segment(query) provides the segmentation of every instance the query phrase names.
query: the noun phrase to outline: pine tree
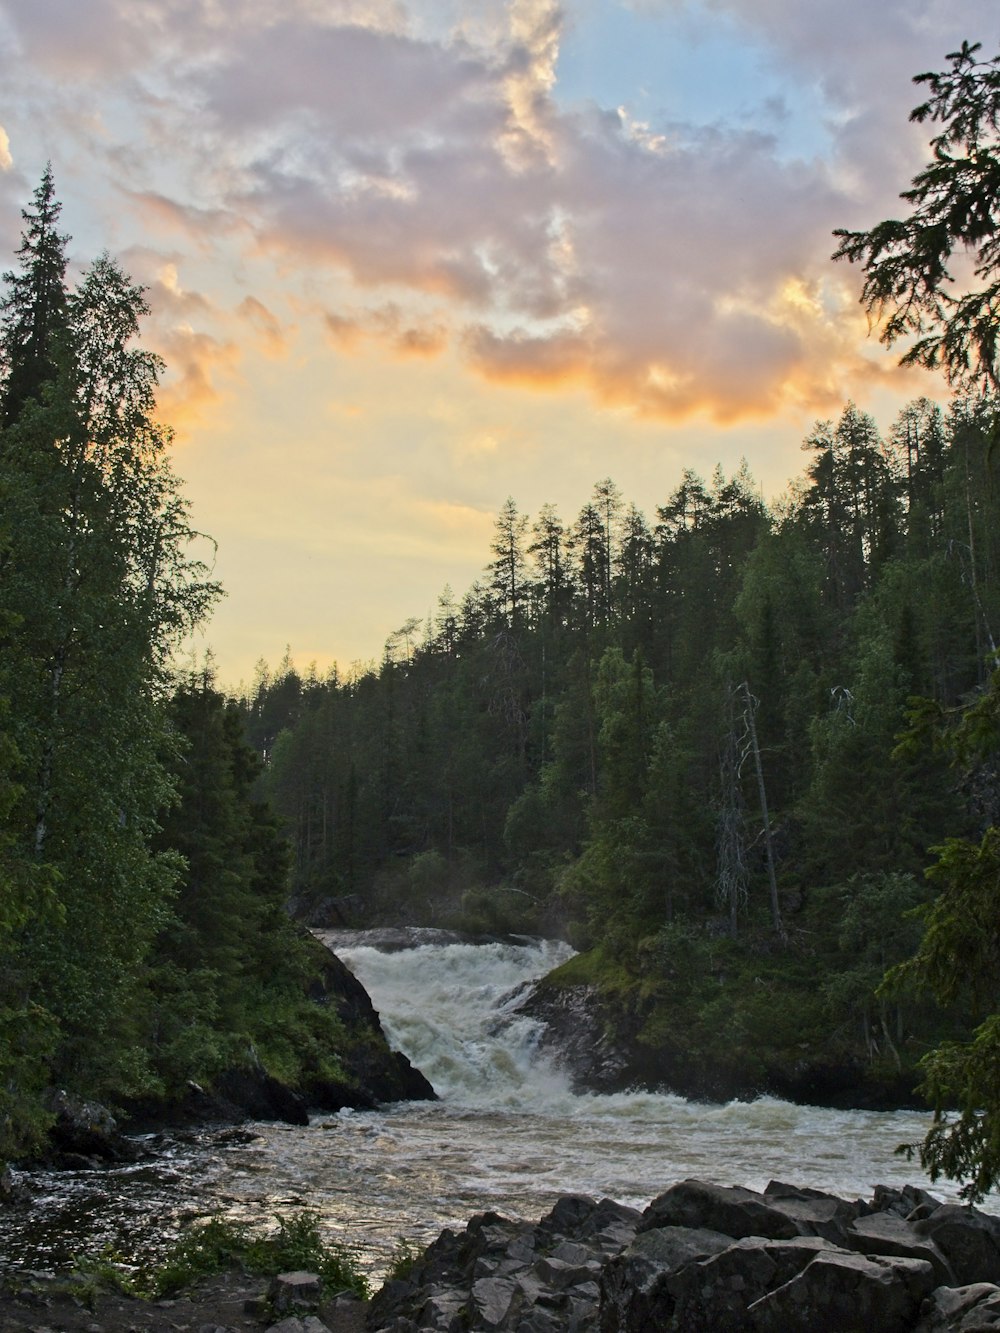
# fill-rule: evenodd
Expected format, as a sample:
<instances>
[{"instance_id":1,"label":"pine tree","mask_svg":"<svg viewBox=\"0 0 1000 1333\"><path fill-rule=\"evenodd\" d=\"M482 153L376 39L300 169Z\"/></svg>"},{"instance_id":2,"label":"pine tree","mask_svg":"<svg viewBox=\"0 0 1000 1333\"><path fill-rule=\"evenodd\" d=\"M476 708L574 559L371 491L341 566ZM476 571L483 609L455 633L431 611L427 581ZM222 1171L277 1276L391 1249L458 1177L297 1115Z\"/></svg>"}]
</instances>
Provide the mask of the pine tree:
<instances>
[{"instance_id":1,"label":"pine tree","mask_svg":"<svg viewBox=\"0 0 1000 1333\"><path fill-rule=\"evenodd\" d=\"M40 401L46 386L53 384L69 352L65 246L70 238L57 230L62 206L55 197L52 167L48 164L33 197L33 206L21 211L25 227L17 254L20 264L19 270L2 274L8 290L2 305L2 325L0 329L0 357L2 361L2 390L0 394L0 426L10 426L30 400Z\"/></svg>"},{"instance_id":2,"label":"pine tree","mask_svg":"<svg viewBox=\"0 0 1000 1333\"><path fill-rule=\"evenodd\" d=\"M71 295L63 286L65 237L59 236L51 170L47 170L26 218L20 272L10 276L2 350L4 426L0 434L0 507L5 523L0 561L0 696L8 699L15 793L5 820L10 859L21 874L47 875L54 886L54 909L15 926L6 943L7 963L19 978L19 1003L44 1008L57 1035L49 1075L92 1093L141 1086L148 1073L144 1047L142 986L148 950L163 920L177 864L150 850L149 840L170 786L163 762L162 692L171 649L203 614L217 592L189 547L195 535L166 457L168 436L151 417L159 361L132 345L145 307L143 295L109 258L98 259Z\"/></svg>"}]
</instances>

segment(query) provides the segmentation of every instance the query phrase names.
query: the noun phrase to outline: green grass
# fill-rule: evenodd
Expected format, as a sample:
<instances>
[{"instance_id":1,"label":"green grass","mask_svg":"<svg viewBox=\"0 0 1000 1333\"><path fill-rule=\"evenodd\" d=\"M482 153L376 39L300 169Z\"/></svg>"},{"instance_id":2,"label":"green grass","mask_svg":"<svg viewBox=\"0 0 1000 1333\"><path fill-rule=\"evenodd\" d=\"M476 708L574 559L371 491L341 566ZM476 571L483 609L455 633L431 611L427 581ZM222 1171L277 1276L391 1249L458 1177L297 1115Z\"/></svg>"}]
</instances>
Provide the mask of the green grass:
<instances>
[{"instance_id":1,"label":"green grass","mask_svg":"<svg viewBox=\"0 0 1000 1333\"><path fill-rule=\"evenodd\" d=\"M97 1290L115 1289L146 1300L172 1295L206 1277L233 1270L266 1277L289 1271L309 1271L319 1275L328 1293L348 1291L364 1299L369 1293L367 1281L345 1249L323 1242L315 1215L306 1213L277 1218L277 1230L261 1233L217 1217L195 1225L183 1234L156 1268L134 1273L114 1254L78 1260L74 1272L84 1300L91 1307Z\"/></svg>"}]
</instances>

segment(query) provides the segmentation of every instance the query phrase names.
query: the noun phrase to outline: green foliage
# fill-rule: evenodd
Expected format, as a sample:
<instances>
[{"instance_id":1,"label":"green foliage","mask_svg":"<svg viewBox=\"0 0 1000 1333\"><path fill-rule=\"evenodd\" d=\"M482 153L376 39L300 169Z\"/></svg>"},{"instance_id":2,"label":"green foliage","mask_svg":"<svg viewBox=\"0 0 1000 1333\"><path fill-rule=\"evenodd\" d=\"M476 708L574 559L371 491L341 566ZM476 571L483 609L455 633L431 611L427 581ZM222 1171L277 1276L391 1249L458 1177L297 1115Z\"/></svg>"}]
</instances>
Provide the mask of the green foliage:
<instances>
[{"instance_id":1,"label":"green foliage","mask_svg":"<svg viewBox=\"0 0 1000 1333\"><path fill-rule=\"evenodd\" d=\"M948 54L949 70L919 74L914 81L928 86L930 97L911 112L911 120L941 125L940 131L932 140L933 158L900 196L910 207L909 217L880 222L868 232L835 231L841 241L834 257L863 263L866 277L862 298L867 310L883 324L882 341L890 345L904 335L917 335L902 362L943 369L953 383L983 382L999 388L995 311L1000 292L1000 55L984 62L976 58L981 44L964 41L959 51ZM957 296L950 291L952 257L968 255L980 286Z\"/></svg>"},{"instance_id":2,"label":"green foliage","mask_svg":"<svg viewBox=\"0 0 1000 1333\"><path fill-rule=\"evenodd\" d=\"M932 1181L942 1177L963 1182L960 1193L968 1202L975 1203L1000 1186L1000 1014L993 1014L978 1027L969 1042L944 1041L923 1059L923 1091L934 1108L934 1121L921 1145L905 1145L899 1150L911 1158L916 1153Z\"/></svg>"},{"instance_id":3,"label":"green foliage","mask_svg":"<svg viewBox=\"0 0 1000 1333\"><path fill-rule=\"evenodd\" d=\"M348 1291L364 1299L369 1293L367 1280L344 1247L329 1244L322 1239L316 1215L306 1212L275 1218L276 1227L264 1232L217 1217L195 1224L185 1231L159 1264L148 1270L130 1270L113 1254L79 1258L74 1267L73 1291L90 1309L100 1291L110 1288L147 1300L173 1296L204 1278L235 1269L256 1276L271 1276L290 1271L306 1271L318 1274L328 1293Z\"/></svg>"},{"instance_id":4,"label":"green foliage","mask_svg":"<svg viewBox=\"0 0 1000 1333\"><path fill-rule=\"evenodd\" d=\"M169 654L210 605L217 591L190 547L196 537L167 458L168 435L152 418L159 360L133 345L146 307L143 292L105 255L88 268L74 292L66 288L65 236L60 234L51 170L47 169L25 218L18 270L7 275L0 346L0 752L0 879L6 892L0 914L0 1004L11 1043L0 1057L4 1078L4 1152L33 1141L44 1118L38 1100L43 1081L56 1081L96 1096L145 1090L153 1078L146 1056L145 966L166 914L179 862L149 845L157 811L168 797L162 695Z\"/></svg>"},{"instance_id":5,"label":"green foliage","mask_svg":"<svg viewBox=\"0 0 1000 1333\"><path fill-rule=\"evenodd\" d=\"M499 517L493 563L462 599L446 590L422 639L407 621L378 667L341 677L298 676L287 658L273 675L265 669L241 708L266 765L260 780L292 841L294 899L351 924L405 921L486 931L557 930L579 948L599 950L626 990L650 994L648 1011L622 1012L625 1028L666 1032L678 1012L696 1040L720 1058L740 1042L752 1064L804 1049L904 1086L920 1050L960 1030L924 998L875 994L882 969L904 958L920 927L904 913L926 895L920 876L929 848L971 831L984 806L1000 807L992 765L977 760L957 784L945 749L899 738L913 709L949 718L983 682L1000 626L1000 455L991 452L992 405L977 398L955 400L946 413L925 398L907 406L886 434L853 403L809 433L805 473L769 511L746 468L706 481L687 470L650 525L607 478L573 521L563 523L548 505L531 525L509 500ZM981 707L968 714L957 743L978 746L998 725ZM692 964L664 961L675 932Z\"/></svg>"},{"instance_id":6,"label":"green foliage","mask_svg":"<svg viewBox=\"0 0 1000 1333\"><path fill-rule=\"evenodd\" d=\"M386 1275L386 1281L397 1281L406 1279L412 1271L422 1255L422 1251L407 1238L400 1238L391 1255Z\"/></svg>"},{"instance_id":7,"label":"green foliage","mask_svg":"<svg viewBox=\"0 0 1000 1333\"><path fill-rule=\"evenodd\" d=\"M975 1202L1000 1184L1000 928L1000 826L992 821L978 841L950 838L934 849L938 858L926 873L938 895L918 911L924 933L913 956L898 964L887 974L881 993L928 992L943 1006L958 1006L971 1022L979 1024L967 1040L944 1040L922 1059L922 1090L934 1108L934 1124L922 1143L903 1147L912 1156L916 1151L933 1180L941 1176L961 1181L963 1197ZM938 737L941 744L950 746L958 763L985 765L992 776L995 766L1000 673L994 673L988 690L964 709L951 733ZM924 729L929 710L923 709L918 718Z\"/></svg>"}]
</instances>

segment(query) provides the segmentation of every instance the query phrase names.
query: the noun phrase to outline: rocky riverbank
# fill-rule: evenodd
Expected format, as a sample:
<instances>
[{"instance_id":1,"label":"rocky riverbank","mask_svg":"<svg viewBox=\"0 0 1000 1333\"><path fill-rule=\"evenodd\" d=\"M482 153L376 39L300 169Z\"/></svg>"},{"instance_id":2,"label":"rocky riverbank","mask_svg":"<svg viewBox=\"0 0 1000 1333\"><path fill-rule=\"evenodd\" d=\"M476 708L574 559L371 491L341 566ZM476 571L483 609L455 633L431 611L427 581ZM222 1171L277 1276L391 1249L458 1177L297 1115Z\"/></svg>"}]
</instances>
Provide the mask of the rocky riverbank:
<instances>
[{"instance_id":1,"label":"rocky riverbank","mask_svg":"<svg viewBox=\"0 0 1000 1333\"><path fill-rule=\"evenodd\" d=\"M774 1182L762 1193L689 1180L670 1187L641 1213L610 1201L565 1196L537 1225L486 1213L473 1219L462 1233L444 1232L403 1278L388 1282L370 1304L366 1328L379 1333L414 1333L425 1330L516 1330L520 1333L785 1333L862 1333L940 1333L1000 1326L1000 1221L977 1210L943 1204L924 1190L878 1188L870 1201L850 1200Z\"/></svg>"},{"instance_id":2,"label":"rocky riverbank","mask_svg":"<svg viewBox=\"0 0 1000 1333\"><path fill-rule=\"evenodd\" d=\"M235 1272L208 1278L168 1300L143 1302L89 1282L25 1274L0 1290L0 1327L13 1333L177 1333L181 1330L221 1333L268 1329L272 1333L505 1333L863 1333L965 1333L1000 1326L1000 1220L978 1210L942 1203L923 1189L877 1187L871 1200L852 1200L773 1181L762 1193L687 1179L659 1194L644 1211L578 1195L563 1196L537 1224L489 1212L476 1215L461 1232L447 1230L367 1302L322 1287L317 1278L298 1273L270 1283Z\"/></svg>"},{"instance_id":3,"label":"rocky riverbank","mask_svg":"<svg viewBox=\"0 0 1000 1333\"><path fill-rule=\"evenodd\" d=\"M828 1022L809 1025L810 1003L794 990L760 988L760 996L729 982L734 992L725 1023L706 1022L693 990L670 995L655 984L628 975L594 952L577 956L525 990L519 1011L544 1024L540 1048L569 1074L575 1091L607 1094L633 1090L667 1091L699 1101L726 1102L768 1095L805 1105L858 1110L923 1109L927 1104L915 1089L921 1077L911 1054L897 1066L894 1060L871 1059L856 1042L831 1032Z\"/></svg>"},{"instance_id":4,"label":"rocky riverbank","mask_svg":"<svg viewBox=\"0 0 1000 1333\"><path fill-rule=\"evenodd\" d=\"M122 1100L116 1115L96 1101L61 1090L52 1090L48 1104L52 1122L43 1161L49 1166L74 1168L97 1162L135 1161L140 1152L130 1135L173 1127L239 1123L246 1120L268 1120L307 1125L310 1111L367 1110L392 1102L436 1100L436 1092L422 1073L401 1052L390 1049L378 1015L364 987L340 959L317 941L315 945L315 973L309 987L309 998L318 1005L335 1009L345 1037L335 1054L344 1075L336 1080L316 1071L290 1087L253 1060L223 1071L209 1083L191 1083L165 1096ZM5 1194L0 1180L0 1203Z\"/></svg>"}]
</instances>

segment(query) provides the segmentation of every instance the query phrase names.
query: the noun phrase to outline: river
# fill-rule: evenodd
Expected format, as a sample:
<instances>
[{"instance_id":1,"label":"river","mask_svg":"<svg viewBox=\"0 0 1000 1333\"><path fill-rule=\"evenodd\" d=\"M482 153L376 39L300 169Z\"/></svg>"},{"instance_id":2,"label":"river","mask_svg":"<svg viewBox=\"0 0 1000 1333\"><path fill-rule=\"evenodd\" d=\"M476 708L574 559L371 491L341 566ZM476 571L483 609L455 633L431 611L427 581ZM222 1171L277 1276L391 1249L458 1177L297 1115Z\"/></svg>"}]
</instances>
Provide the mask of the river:
<instances>
[{"instance_id":1,"label":"river","mask_svg":"<svg viewBox=\"0 0 1000 1333\"><path fill-rule=\"evenodd\" d=\"M220 1211L238 1220L263 1221L280 1212L315 1209L325 1235L352 1250L374 1277L383 1272L401 1241L418 1247L485 1208L538 1219L561 1193L580 1192L641 1207L669 1184L690 1175L760 1189L771 1179L788 1180L852 1197L870 1195L875 1184L925 1183L917 1165L893 1154L897 1144L921 1139L930 1119L925 1114L825 1110L766 1099L709 1106L668 1094L573 1095L565 1075L537 1052L538 1026L515 1011L517 990L571 954L561 942L443 943L432 933L410 932L408 948L386 951L379 935L321 933L368 989L389 1037L429 1078L442 1099L437 1103L405 1104L377 1112L317 1115L307 1128L268 1124L149 1140L154 1156L134 1167L28 1176L35 1202L31 1210L0 1210L0 1250L8 1264L47 1268L64 1265L72 1251L96 1253L107 1247L141 1263L162 1237L194 1218ZM956 1198L954 1190L934 1186L939 1197Z\"/></svg>"}]
</instances>

